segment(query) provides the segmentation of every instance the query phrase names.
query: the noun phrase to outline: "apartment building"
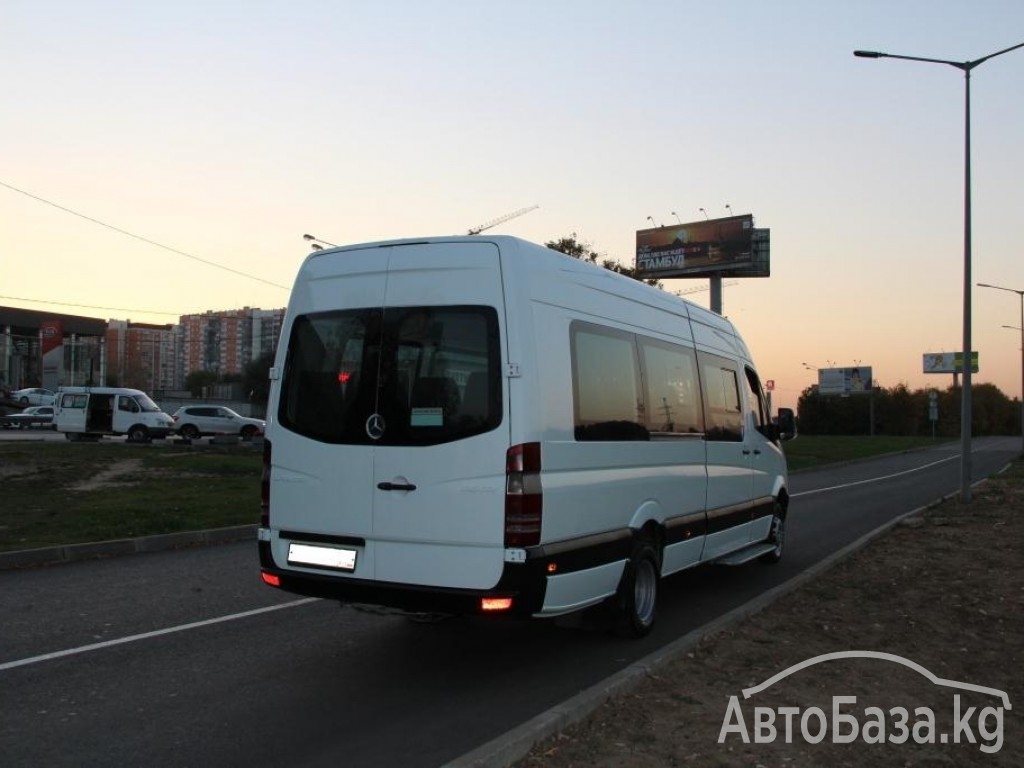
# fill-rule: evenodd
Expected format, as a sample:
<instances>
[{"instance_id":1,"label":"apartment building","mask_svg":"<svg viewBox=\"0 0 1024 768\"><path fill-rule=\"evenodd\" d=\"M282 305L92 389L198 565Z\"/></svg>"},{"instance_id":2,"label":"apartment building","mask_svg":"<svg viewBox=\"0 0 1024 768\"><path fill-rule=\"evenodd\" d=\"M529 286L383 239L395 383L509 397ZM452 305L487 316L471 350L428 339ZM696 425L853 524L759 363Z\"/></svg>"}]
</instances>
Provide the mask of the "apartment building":
<instances>
[{"instance_id":1,"label":"apartment building","mask_svg":"<svg viewBox=\"0 0 1024 768\"><path fill-rule=\"evenodd\" d=\"M177 387L181 387L189 373L200 370L213 371L220 375L241 373L246 365L264 354L274 351L283 321L285 309L264 310L256 308L245 307L241 309L206 312L181 316L176 329L179 350L178 354Z\"/></svg>"},{"instance_id":2,"label":"apartment building","mask_svg":"<svg viewBox=\"0 0 1024 768\"><path fill-rule=\"evenodd\" d=\"M117 320L108 320L106 334L106 381L112 384L150 391L178 388L176 373L177 348L178 340L172 324L158 325Z\"/></svg>"},{"instance_id":3,"label":"apartment building","mask_svg":"<svg viewBox=\"0 0 1024 768\"><path fill-rule=\"evenodd\" d=\"M267 310L245 307L241 309L206 312L181 316L178 324L160 325L113 319L107 321L55 313L0 307L0 387L43 386L54 389L61 385L93 383L135 387L148 391L181 390L189 373L200 370L212 371L219 375L241 373L247 364L275 350L285 314L284 308Z\"/></svg>"}]
</instances>

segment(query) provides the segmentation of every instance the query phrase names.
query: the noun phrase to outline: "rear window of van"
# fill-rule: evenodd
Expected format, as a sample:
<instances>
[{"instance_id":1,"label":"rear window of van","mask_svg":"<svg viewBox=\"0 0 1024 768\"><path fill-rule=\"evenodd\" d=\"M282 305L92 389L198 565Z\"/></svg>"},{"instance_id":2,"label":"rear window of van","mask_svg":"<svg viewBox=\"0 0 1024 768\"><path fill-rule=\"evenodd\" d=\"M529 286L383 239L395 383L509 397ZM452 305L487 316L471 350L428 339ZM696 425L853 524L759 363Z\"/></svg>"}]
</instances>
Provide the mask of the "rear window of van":
<instances>
[{"instance_id":1,"label":"rear window of van","mask_svg":"<svg viewBox=\"0 0 1024 768\"><path fill-rule=\"evenodd\" d=\"M495 429L502 421L502 387L498 317L494 308L474 306L412 307L355 309L303 315L295 318L288 343L277 416L281 426L315 440L331 443L395 445L427 445L455 441Z\"/></svg>"}]
</instances>

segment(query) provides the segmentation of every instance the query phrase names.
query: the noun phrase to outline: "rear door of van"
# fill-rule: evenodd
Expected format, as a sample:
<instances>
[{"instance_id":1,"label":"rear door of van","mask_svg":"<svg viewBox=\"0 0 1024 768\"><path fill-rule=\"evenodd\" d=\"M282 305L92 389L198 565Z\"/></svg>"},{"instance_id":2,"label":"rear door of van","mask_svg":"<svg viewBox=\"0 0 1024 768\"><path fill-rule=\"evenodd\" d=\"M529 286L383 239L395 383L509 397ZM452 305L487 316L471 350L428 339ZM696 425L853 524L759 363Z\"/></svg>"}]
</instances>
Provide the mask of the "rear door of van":
<instances>
[{"instance_id":1,"label":"rear door of van","mask_svg":"<svg viewBox=\"0 0 1024 768\"><path fill-rule=\"evenodd\" d=\"M280 394L279 421L288 431L275 438L271 521L274 527L294 524L300 531L350 539L357 551L352 576L384 582L455 588L490 588L499 580L503 568L505 461L510 436L503 374L505 314L498 247L489 242L439 242L395 245L323 255L323 281L315 280L307 288L325 298L340 295L330 290L330 273L336 268L339 282L355 278L363 287L356 295L348 282L346 306L335 309L321 299L307 304L317 310L296 315ZM360 274L345 276L347 259Z\"/></svg>"}]
</instances>

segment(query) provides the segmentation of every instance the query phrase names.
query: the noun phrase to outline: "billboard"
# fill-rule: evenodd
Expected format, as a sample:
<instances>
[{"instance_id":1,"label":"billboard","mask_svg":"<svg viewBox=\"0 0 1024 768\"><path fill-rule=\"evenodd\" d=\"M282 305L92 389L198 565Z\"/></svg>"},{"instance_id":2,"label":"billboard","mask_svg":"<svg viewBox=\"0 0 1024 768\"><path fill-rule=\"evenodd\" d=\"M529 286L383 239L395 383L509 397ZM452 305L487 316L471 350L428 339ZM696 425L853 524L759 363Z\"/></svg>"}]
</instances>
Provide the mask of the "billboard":
<instances>
[{"instance_id":1,"label":"billboard","mask_svg":"<svg viewBox=\"0 0 1024 768\"><path fill-rule=\"evenodd\" d=\"M636 231L636 266L639 276L647 278L701 277L770 277L770 230L754 228L752 214L741 215Z\"/></svg>"},{"instance_id":2,"label":"billboard","mask_svg":"<svg viewBox=\"0 0 1024 768\"><path fill-rule=\"evenodd\" d=\"M860 367L818 369L818 375L819 379L818 392L823 395L833 395L870 394L872 387L873 374L871 366L858 366Z\"/></svg>"},{"instance_id":3,"label":"billboard","mask_svg":"<svg viewBox=\"0 0 1024 768\"><path fill-rule=\"evenodd\" d=\"M924 353L923 358L923 373L941 373L950 374L963 372L963 352L944 352L942 353ZM972 362L971 367L972 373L977 373L979 369L979 357L978 352L971 352Z\"/></svg>"}]
</instances>

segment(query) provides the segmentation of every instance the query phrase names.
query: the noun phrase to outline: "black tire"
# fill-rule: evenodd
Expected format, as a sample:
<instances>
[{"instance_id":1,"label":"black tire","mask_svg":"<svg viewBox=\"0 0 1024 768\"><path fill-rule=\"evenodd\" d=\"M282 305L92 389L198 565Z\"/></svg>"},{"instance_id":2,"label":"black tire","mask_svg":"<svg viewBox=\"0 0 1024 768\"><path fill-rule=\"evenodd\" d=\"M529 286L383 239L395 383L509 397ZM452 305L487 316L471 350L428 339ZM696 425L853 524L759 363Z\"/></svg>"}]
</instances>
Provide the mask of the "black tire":
<instances>
[{"instance_id":1,"label":"black tire","mask_svg":"<svg viewBox=\"0 0 1024 768\"><path fill-rule=\"evenodd\" d=\"M771 525L768 537L765 542L776 545L773 550L761 556L759 559L762 563L773 564L780 562L784 552L786 516L785 510L777 500L774 504Z\"/></svg>"},{"instance_id":2,"label":"black tire","mask_svg":"<svg viewBox=\"0 0 1024 768\"><path fill-rule=\"evenodd\" d=\"M656 547L650 540L640 539L635 544L630 558L627 562L614 602L614 631L621 636L638 638L646 636L653 628L656 616L656 607L660 574L660 557Z\"/></svg>"},{"instance_id":3,"label":"black tire","mask_svg":"<svg viewBox=\"0 0 1024 768\"><path fill-rule=\"evenodd\" d=\"M186 424L179 430L181 437L191 440L199 439L201 435L199 430L194 424Z\"/></svg>"},{"instance_id":4,"label":"black tire","mask_svg":"<svg viewBox=\"0 0 1024 768\"><path fill-rule=\"evenodd\" d=\"M258 431L257 428L251 425L246 425L241 429L240 436L243 441L251 441L255 436Z\"/></svg>"},{"instance_id":5,"label":"black tire","mask_svg":"<svg viewBox=\"0 0 1024 768\"><path fill-rule=\"evenodd\" d=\"M128 441L131 442L143 443L149 441L149 431L144 425L133 425L128 432Z\"/></svg>"}]
</instances>

